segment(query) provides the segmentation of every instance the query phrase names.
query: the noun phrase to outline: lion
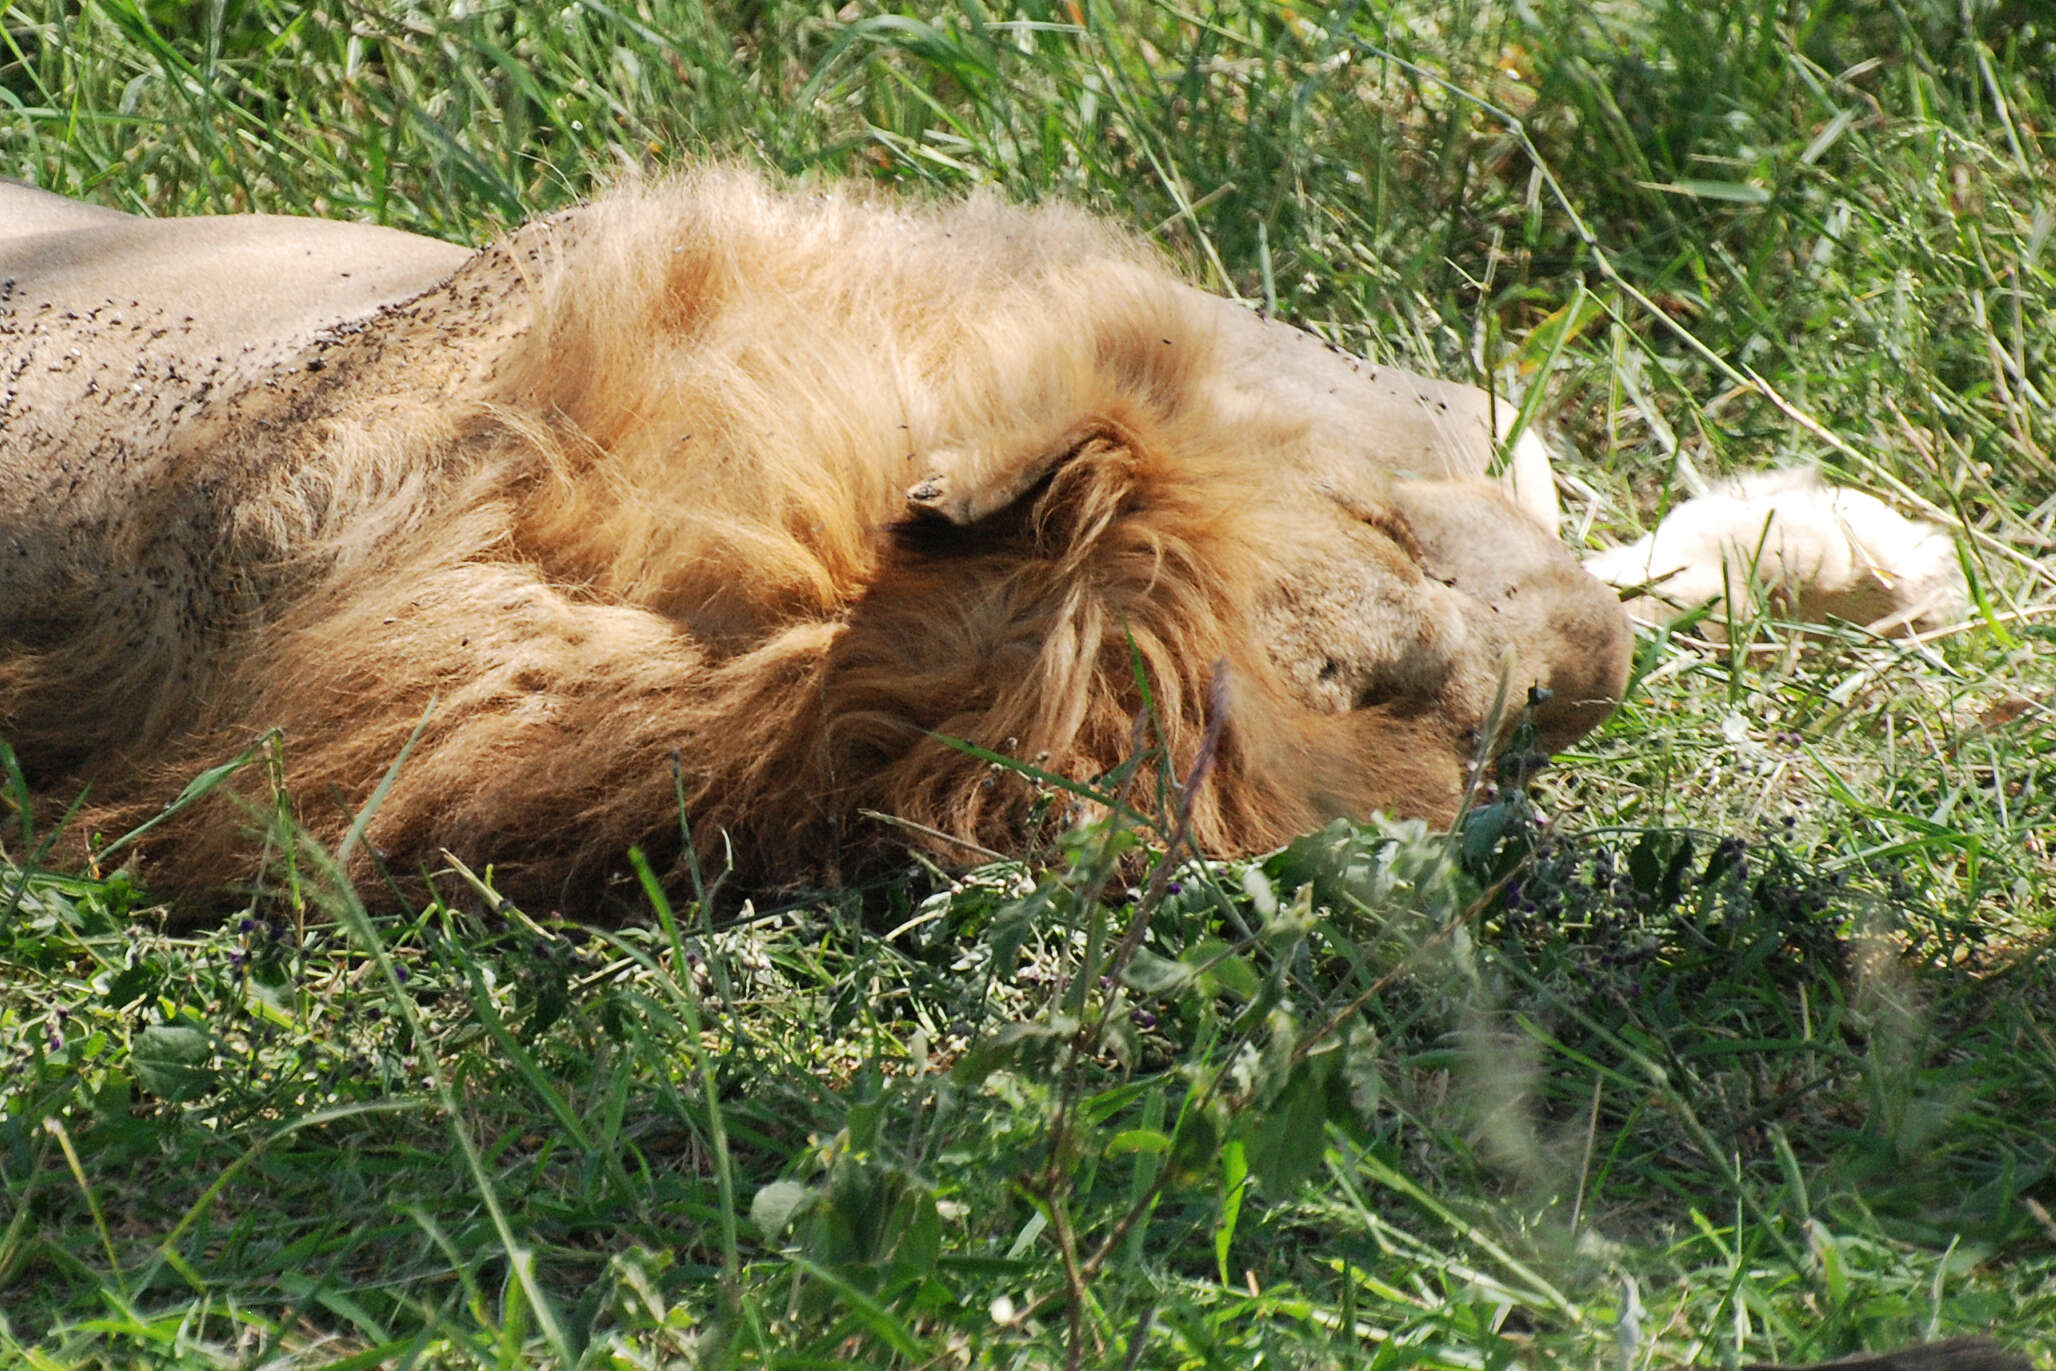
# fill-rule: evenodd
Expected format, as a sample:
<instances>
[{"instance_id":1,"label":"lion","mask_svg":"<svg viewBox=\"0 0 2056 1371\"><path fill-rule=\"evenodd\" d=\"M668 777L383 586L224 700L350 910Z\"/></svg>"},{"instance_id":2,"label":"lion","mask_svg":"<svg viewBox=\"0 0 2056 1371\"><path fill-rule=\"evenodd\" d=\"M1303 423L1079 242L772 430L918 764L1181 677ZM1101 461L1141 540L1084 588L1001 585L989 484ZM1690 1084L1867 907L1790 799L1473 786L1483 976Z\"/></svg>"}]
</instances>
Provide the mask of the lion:
<instances>
[{"instance_id":1,"label":"lion","mask_svg":"<svg viewBox=\"0 0 2056 1371\"><path fill-rule=\"evenodd\" d=\"M38 794L89 798L75 830L109 836L162 817L127 853L152 890L197 898L248 884L258 839L250 812L290 800L298 825L333 846L364 816L348 874L424 878L455 860L493 868L500 893L579 912L596 907L635 845L676 876L695 857L754 890L849 879L918 847L960 867L1104 806L1132 758L1156 759L1123 802L1215 855L1259 853L1337 815L1453 819L1483 763L1507 746L1559 750L1601 722L1623 693L1631 636L1620 602L1560 545L1546 450L1524 439L1504 480L1489 479L1503 408L1482 391L1364 364L1184 281L1148 248L1072 206L898 202L851 187L785 189L731 167L636 184L529 224L480 252L371 225L258 215L150 221L0 184L0 725ZM242 808L214 800L160 815L191 777L263 737L276 740L273 765L248 769Z\"/></svg>"}]
</instances>

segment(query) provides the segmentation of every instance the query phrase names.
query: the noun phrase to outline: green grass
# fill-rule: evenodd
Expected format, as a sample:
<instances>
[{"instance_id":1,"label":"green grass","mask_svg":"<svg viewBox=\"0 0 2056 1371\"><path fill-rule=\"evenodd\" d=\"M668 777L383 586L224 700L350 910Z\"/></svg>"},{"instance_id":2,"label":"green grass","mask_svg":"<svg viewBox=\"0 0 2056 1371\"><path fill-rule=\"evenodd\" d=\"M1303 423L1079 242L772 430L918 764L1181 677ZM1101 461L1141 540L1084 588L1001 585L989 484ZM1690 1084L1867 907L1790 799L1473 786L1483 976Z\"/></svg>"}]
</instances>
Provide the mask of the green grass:
<instances>
[{"instance_id":1,"label":"green grass","mask_svg":"<svg viewBox=\"0 0 2056 1371\"><path fill-rule=\"evenodd\" d=\"M372 916L313 870L310 903L172 937L144 891L41 868L25 790L0 778L0 1362L30 1366L1658 1367L1811 1357L1987 1329L2056 1367L2055 580L2056 378L2056 24L2025 0L1693 0L1169 5L1088 1L912 14L782 0L405 6L393 0L0 3L0 173L150 214L259 210L363 217L474 243L637 167L715 156L938 193L991 182L1015 198L1074 197L1152 236L1195 275L1374 356L1521 390L1567 445L1572 536L1631 537L1698 476L1801 460L1963 525L1978 619L1936 643L1802 642L1767 616L1722 649L1651 636L1620 714L1521 797L1476 811L1453 841L1411 829L1332 831L1256 864L1169 867L1142 890L1108 878L1106 834L938 890L923 876L711 927L691 900L612 933L483 913L466 887L410 917Z\"/></svg>"}]
</instances>

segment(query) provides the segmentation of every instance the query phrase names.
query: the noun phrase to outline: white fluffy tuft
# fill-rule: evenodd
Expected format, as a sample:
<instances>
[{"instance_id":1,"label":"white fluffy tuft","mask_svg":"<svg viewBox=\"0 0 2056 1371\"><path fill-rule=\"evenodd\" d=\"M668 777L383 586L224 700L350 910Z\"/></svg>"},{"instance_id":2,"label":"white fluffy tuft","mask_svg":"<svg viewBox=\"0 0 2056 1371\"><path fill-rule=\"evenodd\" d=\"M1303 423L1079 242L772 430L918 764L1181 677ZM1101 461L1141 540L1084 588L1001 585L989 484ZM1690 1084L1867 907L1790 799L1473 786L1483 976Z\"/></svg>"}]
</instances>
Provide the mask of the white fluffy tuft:
<instances>
[{"instance_id":1,"label":"white fluffy tuft","mask_svg":"<svg viewBox=\"0 0 2056 1371\"><path fill-rule=\"evenodd\" d=\"M1798 621L1816 623L1837 619L1885 632L1929 631L1959 620L1968 604L1966 584L1951 534L1933 524L1904 517L1870 494L1826 484L1813 469L1800 468L1736 477L1673 509L1656 530L1627 545L1593 554L1583 561L1588 572L1622 589L1635 589L1629 607L1640 615L1666 617L1727 598L1736 614L1745 609L1752 586L1760 586L1768 601Z\"/></svg>"}]
</instances>

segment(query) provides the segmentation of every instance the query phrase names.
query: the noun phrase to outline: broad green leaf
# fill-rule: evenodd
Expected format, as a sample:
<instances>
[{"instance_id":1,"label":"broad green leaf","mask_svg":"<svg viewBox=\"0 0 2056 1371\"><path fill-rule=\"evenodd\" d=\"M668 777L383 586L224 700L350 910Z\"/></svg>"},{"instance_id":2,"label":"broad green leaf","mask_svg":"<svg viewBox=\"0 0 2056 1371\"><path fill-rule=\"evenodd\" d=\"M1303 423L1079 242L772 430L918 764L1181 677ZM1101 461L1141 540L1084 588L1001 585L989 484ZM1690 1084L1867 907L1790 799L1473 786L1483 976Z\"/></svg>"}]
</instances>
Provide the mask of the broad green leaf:
<instances>
[{"instance_id":1,"label":"broad green leaf","mask_svg":"<svg viewBox=\"0 0 2056 1371\"><path fill-rule=\"evenodd\" d=\"M137 1080L146 1090L167 1100L181 1101L205 1092L213 1085L217 1075L210 1064L214 1049L208 1033L185 1024L152 1025L134 1037L130 1057Z\"/></svg>"},{"instance_id":2,"label":"broad green leaf","mask_svg":"<svg viewBox=\"0 0 2056 1371\"><path fill-rule=\"evenodd\" d=\"M752 1198L749 1216L752 1225L766 1241L776 1241L787 1229L801 1210L812 1203L816 1196L814 1188L793 1180L778 1180L761 1187Z\"/></svg>"}]
</instances>

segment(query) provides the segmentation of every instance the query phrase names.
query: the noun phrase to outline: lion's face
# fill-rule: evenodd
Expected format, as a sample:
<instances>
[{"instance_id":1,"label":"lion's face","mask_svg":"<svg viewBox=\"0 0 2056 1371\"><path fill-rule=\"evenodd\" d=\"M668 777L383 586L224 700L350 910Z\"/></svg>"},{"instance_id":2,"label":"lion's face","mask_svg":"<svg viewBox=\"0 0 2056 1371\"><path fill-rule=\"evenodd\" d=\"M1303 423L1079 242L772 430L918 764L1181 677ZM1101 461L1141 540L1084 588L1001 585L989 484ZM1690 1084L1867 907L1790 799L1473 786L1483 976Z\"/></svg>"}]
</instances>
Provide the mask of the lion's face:
<instances>
[{"instance_id":1,"label":"lion's face","mask_svg":"<svg viewBox=\"0 0 2056 1371\"><path fill-rule=\"evenodd\" d=\"M1375 510L1310 492L1296 541L1278 549L1248 633L1300 705L1326 715L1385 707L1412 714L1431 707L1461 712L1465 722L1455 731L1480 723L1509 645L1505 634L1461 594L1424 573L1423 552L1413 530L1386 505Z\"/></svg>"},{"instance_id":2,"label":"lion's face","mask_svg":"<svg viewBox=\"0 0 2056 1371\"><path fill-rule=\"evenodd\" d=\"M1137 744L1129 721L1146 704L1177 718L1189 747L1216 673L1225 673L1228 822L1269 823L1280 836L1327 817L1377 810L1448 817L1459 805L1469 772L1529 720L1544 748L1575 738L1612 707L1625 673L1627 639L1616 602L1496 487L1479 479L1400 476L1261 390L1238 383L1211 395L1187 387L1175 413L1129 408L1118 421L1089 421L1042 453L934 470L912 487L900 545L853 618L842 653L868 719L919 717L923 727L1049 758L1081 739L1097 773ZM871 766L890 746L869 736ZM1233 820L1237 798L1253 811Z\"/></svg>"}]
</instances>

